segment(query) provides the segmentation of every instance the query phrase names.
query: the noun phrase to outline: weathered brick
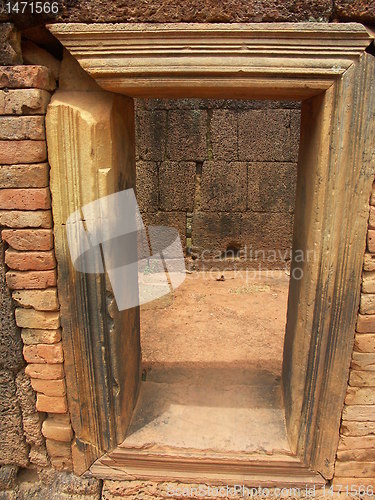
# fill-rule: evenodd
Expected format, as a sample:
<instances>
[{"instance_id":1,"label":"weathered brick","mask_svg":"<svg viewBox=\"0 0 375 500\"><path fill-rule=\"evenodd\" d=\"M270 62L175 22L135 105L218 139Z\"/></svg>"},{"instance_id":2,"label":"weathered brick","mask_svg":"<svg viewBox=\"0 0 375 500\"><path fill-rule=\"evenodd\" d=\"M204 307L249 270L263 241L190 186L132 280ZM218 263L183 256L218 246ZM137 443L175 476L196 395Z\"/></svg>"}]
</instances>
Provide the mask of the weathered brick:
<instances>
[{"instance_id":1,"label":"weathered brick","mask_svg":"<svg viewBox=\"0 0 375 500\"><path fill-rule=\"evenodd\" d=\"M24 65L20 66L2 66L0 72L0 88L15 89L28 88L32 88L48 90L54 90L56 83L52 77L48 69L45 67L33 65Z\"/></svg>"},{"instance_id":2,"label":"weathered brick","mask_svg":"<svg viewBox=\"0 0 375 500\"><path fill-rule=\"evenodd\" d=\"M11 269L23 271L32 270L48 270L56 268L56 261L55 256L53 251L45 251L41 252L31 251L20 251L12 249L8 249L5 254L5 261L8 267Z\"/></svg>"},{"instance_id":3,"label":"weathered brick","mask_svg":"<svg viewBox=\"0 0 375 500\"><path fill-rule=\"evenodd\" d=\"M363 353L353 352L351 367L355 369L369 371L374 371L375 369L375 354L369 353Z\"/></svg>"},{"instance_id":4,"label":"weathered brick","mask_svg":"<svg viewBox=\"0 0 375 500\"><path fill-rule=\"evenodd\" d=\"M375 436L375 422L348 422L346 421L342 423L340 431L341 435L348 436Z\"/></svg>"},{"instance_id":5,"label":"weathered brick","mask_svg":"<svg viewBox=\"0 0 375 500\"><path fill-rule=\"evenodd\" d=\"M375 208L374 206L370 206L369 221L368 225L369 229L375 229Z\"/></svg>"},{"instance_id":6,"label":"weathered brick","mask_svg":"<svg viewBox=\"0 0 375 500\"><path fill-rule=\"evenodd\" d=\"M338 476L363 478L361 477L368 477L372 478L375 477L375 462L341 462L337 461L335 467L335 474Z\"/></svg>"},{"instance_id":7,"label":"weathered brick","mask_svg":"<svg viewBox=\"0 0 375 500\"><path fill-rule=\"evenodd\" d=\"M0 209L17 210L37 210L50 208L51 204L50 193L49 188L45 188L11 189L0 189Z\"/></svg>"},{"instance_id":8,"label":"weathered brick","mask_svg":"<svg viewBox=\"0 0 375 500\"><path fill-rule=\"evenodd\" d=\"M158 170L156 162L146 161L137 161L136 168L137 172L136 177L136 182L137 202L140 208L141 212L156 212L158 209Z\"/></svg>"},{"instance_id":9,"label":"weathered brick","mask_svg":"<svg viewBox=\"0 0 375 500\"><path fill-rule=\"evenodd\" d=\"M354 370L352 369L350 373L349 383L351 386L362 387L374 387L374 392L375 390L375 371L368 371Z\"/></svg>"},{"instance_id":10,"label":"weathered brick","mask_svg":"<svg viewBox=\"0 0 375 500\"><path fill-rule=\"evenodd\" d=\"M36 289L42 289L56 286L56 270L51 270L49 271L8 271L6 275L6 280L9 288L13 290ZM36 328L40 327L39 324Z\"/></svg>"},{"instance_id":11,"label":"weathered brick","mask_svg":"<svg viewBox=\"0 0 375 500\"><path fill-rule=\"evenodd\" d=\"M375 450L363 449L365 450L359 449L361 450L343 450L337 452L337 460L346 462L351 461L355 461L362 462L374 460L375 462ZM352 479L349 484L350 486L356 484L358 481L358 479ZM337 479L339 483L344 484L340 480L340 478ZM363 478L360 479L362 485Z\"/></svg>"},{"instance_id":12,"label":"weathered brick","mask_svg":"<svg viewBox=\"0 0 375 500\"><path fill-rule=\"evenodd\" d=\"M0 140L24 140L28 139L33 140L45 140L44 116L0 116Z\"/></svg>"},{"instance_id":13,"label":"weathered brick","mask_svg":"<svg viewBox=\"0 0 375 500\"><path fill-rule=\"evenodd\" d=\"M41 164L8 165L0 165L0 188L39 188L48 186L49 171L49 167L47 163L43 163Z\"/></svg>"},{"instance_id":14,"label":"weathered brick","mask_svg":"<svg viewBox=\"0 0 375 500\"><path fill-rule=\"evenodd\" d=\"M343 412L343 420L350 421L371 421L375 422L375 405L345 405Z\"/></svg>"},{"instance_id":15,"label":"weathered brick","mask_svg":"<svg viewBox=\"0 0 375 500\"><path fill-rule=\"evenodd\" d=\"M70 457L71 455L71 449L70 444L51 439L47 439L46 442L47 450L49 455L51 456Z\"/></svg>"},{"instance_id":16,"label":"weathered brick","mask_svg":"<svg viewBox=\"0 0 375 500\"><path fill-rule=\"evenodd\" d=\"M195 174L196 167L194 162L170 162L169 161L161 163L159 170L160 209L168 211L174 210L179 211L192 211L194 204Z\"/></svg>"},{"instance_id":17,"label":"weathered brick","mask_svg":"<svg viewBox=\"0 0 375 500\"><path fill-rule=\"evenodd\" d=\"M362 292L365 293L375 293L375 271L371 271L367 272L366 271L363 273L362 284Z\"/></svg>"},{"instance_id":18,"label":"weathered brick","mask_svg":"<svg viewBox=\"0 0 375 500\"><path fill-rule=\"evenodd\" d=\"M31 384L34 390L39 393L43 394L47 396L61 397L66 395L65 379L51 380L31 379Z\"/></svg>"},{"instance_id":19,"label":"weathered brick","mask_svg":"<svg viewBox=\"0 0 375 500\"><path fill-rule=\"evenodd\" d=\"M345 400L345 404L350 405L370 405L375 404L375 392L374 388L350 387L349 385L347 392L346 398Z\"/></svg>"},{"instance_id":20,"label":"weathered brick","mask_svg":"<svg viewBox=\"0 0 375 500\"><path fill-rule=\"evenodd\" d=\"M15 90L0 91L0 115L44 115L46 112L47 106L51 97L51 94L45 90L37 89L19 89Z\"/></svg>"},{"instance_id":21,"label":"weathered brick","mask_svg":"<svg viewBox=\"0 0 375 500\"><path fill-rule=\"evenodd\" d=\"M57 288L49 288L44 290L17 290L12 293L13 300L15 300L20 306L25 307L31 307L37 310L44 311L57 311L59 308L59 304L57 298Z\"/></svg>"},{"instance_id":22,"label":"weathered brick","mask_svg":"<svg viewBox=\"0 0 375 500\"><path fill-rule=\"evenodd\" d=\"M37 410L41 412L54 413L66 413L68 409L66 397L54 396L47 396L43 394L37 393L37 399L36 406ZM47 446L47 450L49 454L53 454L48 450L48 444Z\"/></svg>"},{"instance_id":23,"label":"weathered brick","mask_svg":"<svg viewBox=\"0 0 375 500\"><path fill-rule=\"evenodd\" d=\"M340 436L339 444L338 448L339 450L362 449L371 449L375 448L375 437L354 437Z\"/></svg>"},{"instance_id":24,"label":"weathered brick","mask_svg":"<svg viewBox=\"0 0 375 500\"><path fill-rule=\"evenodd\" d=\"M64 373L63 364L28 364L25 369L25 373L31 378L34 379L53 380L60 379L64 378Z\"/></svg>"},{"instance_id":25,"label":"weathered brick","mask_svg":"<svg viewBox=\"0 0 375 500\"><path fill-rule=\"evenodd\" d=\"M21 334L22 339L24 344L28 345L43 344L53 344L59 342L61 339L61 329L55 330L33 329L25 328L27 329L22 329Z\"/></svg>"},{"instance_id":26,"label":"weathered brick","mask_svg":"<svg viewBox=\"0 0 375 500\"><path fill-rule=\"evenodd\" d=\"M248 166L248 203L247 208L252 211L259 212L293 212L295 207L297 168L296 164L275 162L269 163L262 162L260 163L250 163Z\"/></svg>"},{"instance_id":27,"label":"weathered brick","mask_svg":"<svg viewBox=\"0 0 375 500\"><path fill-rule=\"evenodd\" d=\"M73 469L73 464L72 459L69 455L69 457L61 457L59 456L55 457L51 456L50 459L51 464L53 468L54 469L58 471L72 471Z\"/></svg>"},{"instance_id":28,"label":"weathered brick","mask_svg":"<svg viewBox=\"0 0 375 500\"><path fill-rule=\"evenodd\" d=\"M54 330L60 328L60 317L59 312L41 311L37 311L33 309L17 308L15 311L16 322L17 326L24 328L46 329L50 329Z\"/></svg>"},{"instance_id":29,"label":"weathered brick","mask_svg":"<svg viewBox=\"0 0 375 500\"><path fill-rule=\"evenodd\" d=\"M72 439L73 435L71 424L62 422L53 418L49 417L43 423L42 428L42 432L44 436L48 439L52 439L56 441L64 442L68 442L69 444Z\"/></svg>"},{"instance_id":30,"label":"weathered brick","mask_svg":"<svg viewBox=\"0 0 375 500\"><path fill-rule=\"evenodd\" d=\"M42 344L30 345L24 346L23 350L23 354L26 361L30 363L47 363L49 364L62 363L64 358L63 355L62 342L54 344Z\"/></svg>"},{"instance_id":31,"label":"weathered brick","mask_svg":"<svg viewBox=\"0 0 375 500\"><path fill-rule=\"evenodd\" d=\"M356 334L355 341L354 350L358 352L367 353L375 353L375 334Z\"/></svg>"},{"instance_id":32,"label":"weathered brick","mask_svg":"<svg viewBox=\"0 0 375 500\"><path fill-rule=\"evenodd\" d=\"M275 161L284 162L296 162L298 157L298 141L296 145L296 135L298 135L298 121L294 116L290 110L251 110L241 111L238 116L238 139L239 143L238 148L240 161L264 162L271 162ZM297 127L297 131L293 129Z\"/></svg>"},{"instance_id":33,"label":"weathered brick","mask_svg":"<svg viewBox=\"0 0 375 500\"><path fill-rule=\"evenodd\" d=\"M363 314L375 314L375 294L361 294L360 305L360 313Z\"/></svg>"},{"instance_id":34,"label":"weathered brick","mask_svg":"<svg viewBox=\"0 0 375 500\"><path fill-rule=\"evenodd\" d=\"M338 475L333 477L332 483L332 487L334 492L340 492L340 496L336 497L339 499L343 498L343 491L346 491L346 486L349 492L352 488L357 488L358 491L360 486L363 491L363 487L370 486L369 492L372 488L374 483L374 478L356 477L342 477ZM360 497L355 497L351 496L351 498L359 498L364 499L365 497L361 495ZM325 494L322 498L324 499Z\"/></svg>"},{"instance_id":35,"label":"weathered brick","mask_svg":"<svg viewBox=\"0 0 375 500\"><path fill-rule=\"evenodd\" d=\"M0 164L14 164L35 163L45 162L47 158L46 141L31 141L29 140L13 141L0 140Z\"/></svg>"},{"instance_id":36,"label":"weathered brick","mask_svg":"<svg viewBox=\"0 0 375 500\"><path fill-rule=\"evenodd\" d=\"M210 135L212 147L212 151L213 159L215 160L238 161L238 136L237 132L238 124L238 115L236 111L230 110L213 110L210 125Z\"/></svg>"},{"instance_id":37,"label":"weathered brick","mask_svg":"<svg viewBox=\"0 0 375 500\"><path fill-rule=\"evenodd\" d=\"M375 254L367 253L366 251L364 258L364 263L363 267L365 271L375 271Z\"/></svg>"},{"instance_id":38,"label":"weathered brick","mask_svg":"<svg viewBox=\"0 0 375 500\"><path fill-rule=\"evenodd\" d=\"M367 243L368 251L371 253L375 253L375 230L368 230L367 237Z\"/></svg>"},{"instance_id":39,"label":"weathered brick","mask_svg":"<svg viewBox=\"0 0 375 500\"><path fill-rule=\"evenodd\" d=\"M3 226L13 228L52 228L52 215L50 210L40 211L22 211L0 210L0 226Z\"/></svg>"},{"instance_id":40,"label":"weathered brick","mask_svg":"<svg viewBox=\"0 0 375 500\"><path fill-rule=\"evenodd\" d=\"M370 333L374 332L375 334L375 315L363 315L359 314L358 317L356 329L358 333Z\"/></svg>"},{"instance_id":41,"label":"weathered brick","mask_svg":"<svg viewBox=\"0 0 375 500\"><path fill-rule=\"evenodd\" d=\"M202 161L208 159L206 138L207 132L207 112L203 110L173 110L168 112L167 149L167 159L174 161Z\"/></svg>"},{"instance_id":42,"label":"weathered brick","mask_svg":"<svg viewBox=\"0 0 375 500\"><path fill-rule=\"evenodd\" d=\"M32 250L47 251L53 249L53 233L51 229L20 229L18 230L8 229L2 231L2 239L6 241L12 248L23 251Z\"/></svg>"}]
</instances>

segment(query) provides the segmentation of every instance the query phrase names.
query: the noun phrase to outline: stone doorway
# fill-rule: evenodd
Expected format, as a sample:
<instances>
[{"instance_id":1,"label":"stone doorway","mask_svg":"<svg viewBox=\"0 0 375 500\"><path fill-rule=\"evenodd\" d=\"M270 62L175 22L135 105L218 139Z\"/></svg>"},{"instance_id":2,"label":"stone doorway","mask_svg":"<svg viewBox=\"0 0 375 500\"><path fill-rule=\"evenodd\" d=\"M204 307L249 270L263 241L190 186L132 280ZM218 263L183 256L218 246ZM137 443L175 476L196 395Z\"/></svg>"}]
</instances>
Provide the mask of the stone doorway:
<instances>
[{"instance_id":1,"label":"stone doorway","mask_svg":"<svg viewBox=\"0 0 375 500\"><path fill-rule=\"evenodd\" d=\"M291 284L283 368L283 389L288 437L292 454L287 460L275 456L266 461L175 455L121 452L116 446L123 442L135 402L140 379L139 313L136 309L120 315L116 311L105 280L102 276L78 275L69 263L64 228L67 217L85 203L135 184L133 106L131 98L101 91L57 92L47 115L47 134L51 167L57 256L68 383L71 389L68 395L76 441L73 461L77 472L84 472L98 459L91 472L104 477L155 477L235 481L241 476L265 484L315 483L332 477L341 411L345 392L354 331L367 212L367 188L371 183L371 74L373 63L364 51L371 39L361 25L259 25L161 26L54 25L51 30L105 90L135 97L230 97L302 100L301 138L293 250L314 251L316 258L303 264L303 279ZM271 49L272 57L265 56Z\"/></svg>"},{"instance_id":2,"label":"stone doorway","mask_svg":"<svg viewBox=\"0 0 375 500\"><path fill-rule=\"evenodd\" d=\"M178 230L183 245L188 273L183 284L168 295L140 307L140 329L143 378L136 410L123 447L159 446L201 450L212 453L235 452L249 458L249 454L290 453L286 432L281 390L281 375L290 269L299 136L300 104L292 101L211 100L205 99L137 99L135 103L137 196L144 222L148 225L165 224Z\"/></svg>"}]
</instances>

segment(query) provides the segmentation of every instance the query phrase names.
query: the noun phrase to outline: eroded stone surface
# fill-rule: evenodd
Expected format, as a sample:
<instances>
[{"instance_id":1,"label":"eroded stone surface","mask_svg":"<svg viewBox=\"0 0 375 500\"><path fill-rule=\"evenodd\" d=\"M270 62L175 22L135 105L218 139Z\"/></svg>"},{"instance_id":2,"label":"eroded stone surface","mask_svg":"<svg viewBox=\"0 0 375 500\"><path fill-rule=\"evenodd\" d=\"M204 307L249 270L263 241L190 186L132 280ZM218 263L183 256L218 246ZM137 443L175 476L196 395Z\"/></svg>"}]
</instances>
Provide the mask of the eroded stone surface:
<instances>
[{"instance_id":1,"label":"eroded stone surface","mask_svg":"<svg viewBox=\"0 0 375 500\"><path fill-rule=\"evenodd\" d=\"M4 370L0 370L0 434L2 437L2 442L0 448L0 465L5 464L12 464L24 467L28 465L28 447L25 441L24 432L22 425L22 415L17 396L15 376L10 371Z\"/></svg>"},{"instance_id":2,"label":"eroded stone surface","mask_svg":"<svg viewBox=\"0 0 375 500\"><path fill-rule=\"evenodd\" d=\"M16 325L14 317L14 310L9 289L6 285L5 276L4 253L4 244L0 237L0 329L1 333L0 338L0 369L7 369L16 372L21 369L24 365L22 354L22 343L19 330Z\"/></svg>"},{"instance_id":3,"label":"eroded stone surface","mask_svg":"<svg viewBox=\"0 0 375 500\"><path fill-rule=\"evenodd\" d=\"M214 0L209 0L203 3L198 0L176 2L172 0L152 0L132 1L125 4L119 0L111 2L106 0L99 3L94 0L85 0L81 2L63 0L63 6L57 20L73 22L227 22L296 21L323 20L328 21L332 11L332 3L328 0L287 0L281 3L276 0L267 1L263 0L229 0L219 3Z\"/></svg>"},{"instance_id":4,"label":"eroded stone surface","mask_svg":"<svg viewBox=\"0 0 375 500\"><path fill-rule=\"evenodd\" d=\"M0 65L9 65L22 64L21 43L21 37L20 35L11 23L0 23ZM1 81L1 75L0 78Z\"/></svg>"}]
</instances>

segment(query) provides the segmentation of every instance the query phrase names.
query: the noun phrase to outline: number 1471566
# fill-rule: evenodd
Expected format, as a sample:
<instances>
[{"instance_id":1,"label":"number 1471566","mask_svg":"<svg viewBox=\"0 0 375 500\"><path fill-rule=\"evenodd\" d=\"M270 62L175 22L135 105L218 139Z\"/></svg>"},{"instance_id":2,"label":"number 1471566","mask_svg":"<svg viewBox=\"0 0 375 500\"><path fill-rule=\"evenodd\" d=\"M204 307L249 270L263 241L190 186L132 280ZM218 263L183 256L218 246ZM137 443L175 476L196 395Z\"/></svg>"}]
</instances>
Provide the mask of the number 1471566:
<instances>
[{"instance_id":1,"label":"number 1471566","mask_svg":"<svg viewBox=\"0 0 375 500\"><path fill-rule=\"evenodd\" d=\"M19 2L7 2L5 5L6 12L9 14L23 14L27 13L36 14L57 14L59 10L58 2L44 2L40 1L32 2L21 1Z\"/></svg>"}]
</instances>

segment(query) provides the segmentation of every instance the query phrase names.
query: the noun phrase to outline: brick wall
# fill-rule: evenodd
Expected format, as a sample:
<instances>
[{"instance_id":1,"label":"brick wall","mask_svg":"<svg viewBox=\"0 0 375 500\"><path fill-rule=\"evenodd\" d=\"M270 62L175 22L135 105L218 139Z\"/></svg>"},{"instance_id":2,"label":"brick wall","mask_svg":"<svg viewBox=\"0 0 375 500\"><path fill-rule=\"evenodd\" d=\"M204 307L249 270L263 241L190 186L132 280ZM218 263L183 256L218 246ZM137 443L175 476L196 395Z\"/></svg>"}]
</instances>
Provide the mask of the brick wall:
<instances>
[{"instance_id":1,"label":"brick wall","mask_svg":"<svg viewBox=\"0 0 375 500\"><path fill-rule=\"evenodd\" d=\"M347 393L343 411L339 445L335 473L335 485L345 485L358 484L375 486L375 182L370 202L367 243L367 251L364 257L363 274L360 305Z\"/></svg>"},{"instance_id":2,"label":"brick wall","mask_svg":"<svg viewBox=\"0 0 375 500\"><path fill-rule=\"evenodd\" d=\"M23 344L23 358L27 364L24 372L30 378L19 380L25 385L30 385L36 395L36 408L39 412L38 420L41 433L35 443L27 434L27 420L23 419L26 441L31 444L28 460L39 465L49 465L44 451L43 463L34 455L42 453L34 448L46 445L51 464L58 469L71 469L70 443L72 435L66 399L59 311L56 283L56 262L54 254L53 229L49 183L49 170L45 137L44 115L55 84L47 68L39 66L10 66L1 68L0 81L0 221L2 243L5 247L6 282L12 296L16 325L19 329ZM12 462L12 457L5 457L1 463Z\"/></svg>"},{"instance_id":3,"label":"brick wall","mask_svg":"<svg viewBox=\"0 0 375 500\"><path fill-rule=\"evenodd\" d=\"M245 255L261 250L276 252L276 259L268 258L263 267L283 267L289 259L291 247L298 149L300 112L298 103L288 102L178 99L174 100L138 100L136 117L137 131L137 198L146 224L173 225L179 232L184 246L195 261L195 267L218 266L225 267L258 266L259 262L244 260ZM243 256L234 262L231 258L235 249L242 250ZM230 259L221 259L227 253Z\"/></svg>"}]
</instances>

